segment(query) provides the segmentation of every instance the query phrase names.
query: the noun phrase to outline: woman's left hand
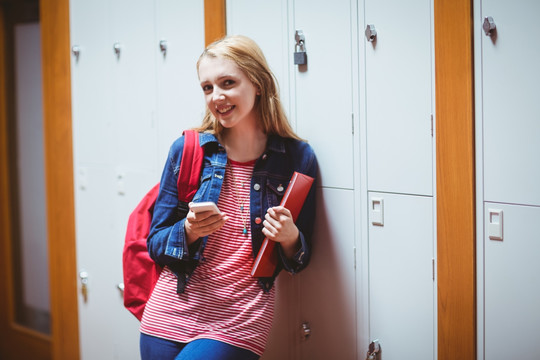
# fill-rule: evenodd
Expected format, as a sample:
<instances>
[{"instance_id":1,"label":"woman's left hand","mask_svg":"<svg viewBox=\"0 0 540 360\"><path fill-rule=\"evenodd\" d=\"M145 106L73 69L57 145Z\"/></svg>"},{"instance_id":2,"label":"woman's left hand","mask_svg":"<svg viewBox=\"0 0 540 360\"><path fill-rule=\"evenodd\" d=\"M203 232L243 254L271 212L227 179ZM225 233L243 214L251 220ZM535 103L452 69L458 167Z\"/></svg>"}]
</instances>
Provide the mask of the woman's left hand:
<instances>
[{"instance_id":1,"label":"woman's left hand","mask_svg":"<svg viewBox=\"0 0 540 360\"><path fill-rule=\"evenodd\" d=\"M280 243L287 257L292 258L298 249L299 230L294 223L292 216L289 210L282 206L277 206L268 209L265 219L263 223L264 228L262 230L263 234L269 239Z\"/></svg>"}]
</instances>

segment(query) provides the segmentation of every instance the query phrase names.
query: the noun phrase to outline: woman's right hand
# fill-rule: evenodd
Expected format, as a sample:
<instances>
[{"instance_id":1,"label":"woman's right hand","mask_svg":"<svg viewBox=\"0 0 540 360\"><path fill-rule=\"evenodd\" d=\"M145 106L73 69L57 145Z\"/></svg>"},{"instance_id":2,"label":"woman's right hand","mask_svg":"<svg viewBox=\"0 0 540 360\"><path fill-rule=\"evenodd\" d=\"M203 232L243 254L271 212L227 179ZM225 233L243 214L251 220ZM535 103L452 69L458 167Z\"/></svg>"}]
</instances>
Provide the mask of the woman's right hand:
<instances>
[{"instance_id":1,"label":"woman's right hand","mask_svg":"<svg viewBox=\"0 0 540 360\"><path fill-rule=\"evenodd\" d=\"M207 211L194 213L191 209L191 203L189 203L190 209L186 217L184 226L187 238L188 246L198 239L209 235L221 228L229 218L224 212L215 213L211 211Z\"/></svg>"}]
</instances>

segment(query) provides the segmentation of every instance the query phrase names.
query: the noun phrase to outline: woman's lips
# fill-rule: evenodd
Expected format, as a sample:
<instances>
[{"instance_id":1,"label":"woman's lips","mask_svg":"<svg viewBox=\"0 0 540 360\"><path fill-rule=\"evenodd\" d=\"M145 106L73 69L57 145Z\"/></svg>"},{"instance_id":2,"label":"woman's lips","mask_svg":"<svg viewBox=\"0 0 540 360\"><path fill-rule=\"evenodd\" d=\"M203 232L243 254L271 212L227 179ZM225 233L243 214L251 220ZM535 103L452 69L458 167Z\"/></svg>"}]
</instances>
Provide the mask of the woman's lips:
<instances>
[{"instance_id":1,"label":"woman's lips","mask_svg":"<svg viewBox=\"0 0 540 360\"><path fill-rule=\"evenodd\" d=\"M228 114L229 113L233 110L235 106L231 105L227 105L229 106L224 106L216 108L216 110L219 114L224 115Z\"/></svg>"}]
</instances>

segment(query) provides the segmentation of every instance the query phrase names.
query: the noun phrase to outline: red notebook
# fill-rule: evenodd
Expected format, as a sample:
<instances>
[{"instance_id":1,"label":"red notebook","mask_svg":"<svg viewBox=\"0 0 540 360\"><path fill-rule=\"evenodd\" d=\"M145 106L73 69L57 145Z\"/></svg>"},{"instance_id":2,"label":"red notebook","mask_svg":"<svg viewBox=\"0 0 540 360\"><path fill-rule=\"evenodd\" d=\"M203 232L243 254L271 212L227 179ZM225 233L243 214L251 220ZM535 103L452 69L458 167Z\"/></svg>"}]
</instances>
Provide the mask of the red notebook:
<instances>
[{"instance_id":1,"label":"red notebook","mask_svg":"<svg viewBox=\"0 0 540 360\"><path fill-rule=\"evenodd\" d=\"M296 172L294 172L290 182L282 199L280 205L288 209L291 213L295 222L300 212L314 180L312 177ZM277 264L278 258L277 249L275 248L276 242L265 238L256 258L251 272L251 276L256 277L269 277L273 276Z\"/></svg>"}]
</instances>

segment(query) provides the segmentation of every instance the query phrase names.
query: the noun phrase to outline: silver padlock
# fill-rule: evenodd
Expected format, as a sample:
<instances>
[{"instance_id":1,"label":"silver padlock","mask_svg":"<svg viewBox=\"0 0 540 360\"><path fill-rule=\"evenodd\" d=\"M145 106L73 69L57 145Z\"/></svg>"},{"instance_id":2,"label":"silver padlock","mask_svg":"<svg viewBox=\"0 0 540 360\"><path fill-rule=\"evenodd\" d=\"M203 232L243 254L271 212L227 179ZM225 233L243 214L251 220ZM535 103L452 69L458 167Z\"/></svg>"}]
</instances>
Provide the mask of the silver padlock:
<instances>
[{"instance_id":1,"label":"silver padlock","mask_svg":"<svg viewBox=\"0 0 540 360\"><path fill-rule=\"evenodd\" d=\"M302 30L296 30L295 35L295 41L294 64L297 65L307 65L307 55L305 47L305 37Z\"/></svg>"},{"instance_id":2,"label":"silver padlock","mask_svg":"<svg viewBox=\"0 0 540 360\"><path fill-rule=\"evenodd\" d=\"M307 54L304 47L303 41L300 42L300 43L296 45L296 48L294 54L294 64L297 65L306 65L307 63Z\"/></svg>"}]
</instances>

